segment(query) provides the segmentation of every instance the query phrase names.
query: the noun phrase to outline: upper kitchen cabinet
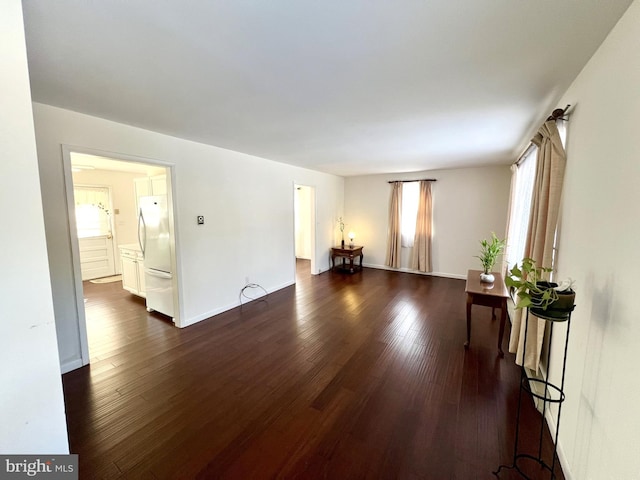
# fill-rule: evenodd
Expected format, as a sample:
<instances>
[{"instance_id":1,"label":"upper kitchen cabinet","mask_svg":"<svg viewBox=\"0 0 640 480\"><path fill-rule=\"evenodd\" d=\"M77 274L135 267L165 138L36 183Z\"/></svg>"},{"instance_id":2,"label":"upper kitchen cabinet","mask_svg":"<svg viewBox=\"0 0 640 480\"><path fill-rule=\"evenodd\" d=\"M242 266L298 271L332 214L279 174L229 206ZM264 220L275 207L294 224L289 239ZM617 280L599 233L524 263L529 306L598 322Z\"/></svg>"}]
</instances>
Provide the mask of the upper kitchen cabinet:
<instances>
[{"instance_id":1,"label":"upper kitchen cabinet","mask_svg":"<svg viewBox=\"0 0 640 480\"><path fill-rule=\"evenodd\" d=\"M143 196L156 195L162 195L167 193L167 181L166 174L135 178L134 183L136 198Z\"/></svg>"},{"instance_id":2,"label":"upper kitchen cabinet","mask_svg":"<svg viewBox=\"0 0 640 480\"><path fill-rule=\"evenodd\" d=\"M149 177L151 188L151 195L163 195L167 194L167 182L166 175L158 175Z\"/></svg>"},{"instance_id":3,"label":"upper kitchen cabinet","mask_svg":"<svg viewBox=\"0 0 640 480\"><path fill-rule=\"evenodd\" d=\"M166 174L161 174L159 175L135 178L134 181L134 185L136 204L136 211L139 211L139 204L138 200L140 197L154 195L163 195L167 194L167 178Z\"/></svg>"}]
</instances>

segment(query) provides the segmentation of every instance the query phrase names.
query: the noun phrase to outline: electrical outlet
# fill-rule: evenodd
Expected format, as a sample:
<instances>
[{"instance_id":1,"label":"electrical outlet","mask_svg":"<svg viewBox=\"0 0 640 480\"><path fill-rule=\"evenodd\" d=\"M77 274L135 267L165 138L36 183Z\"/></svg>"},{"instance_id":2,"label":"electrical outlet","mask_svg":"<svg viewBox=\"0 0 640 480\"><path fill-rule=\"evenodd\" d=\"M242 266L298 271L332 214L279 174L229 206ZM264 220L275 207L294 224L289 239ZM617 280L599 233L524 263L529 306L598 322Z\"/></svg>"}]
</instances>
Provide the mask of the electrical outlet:
<instances>
[{"instance_id":1,"label":"electrical outlet","mask_svg":"<svg viewBox=\"0 0 640 480\"><path fill-rule=\"evenodd\" d=\"M197 224L200 225L204 224L204 216L200 215L201 216L197 216Z\"/></svg>"}]
</instances>

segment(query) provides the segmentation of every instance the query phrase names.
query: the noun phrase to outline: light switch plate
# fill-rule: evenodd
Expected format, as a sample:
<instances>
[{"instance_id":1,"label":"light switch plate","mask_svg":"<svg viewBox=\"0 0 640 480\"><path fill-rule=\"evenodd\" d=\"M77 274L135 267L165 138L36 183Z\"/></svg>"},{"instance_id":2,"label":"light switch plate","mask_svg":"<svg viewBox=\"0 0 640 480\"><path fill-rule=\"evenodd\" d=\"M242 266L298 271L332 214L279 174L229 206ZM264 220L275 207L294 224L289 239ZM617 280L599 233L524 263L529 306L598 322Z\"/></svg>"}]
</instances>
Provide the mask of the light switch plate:
<instances>
[{"instance_id":1,"label":"light switch plate","mask_svg":"<svg viewBox=\"0 0 640 480\"><path fill-rule=\"evenodd\" d=\"M204 224L204 216L200 215L198 216L197 217L197 224L200 225Z\"/></svg>"}]
</instances>

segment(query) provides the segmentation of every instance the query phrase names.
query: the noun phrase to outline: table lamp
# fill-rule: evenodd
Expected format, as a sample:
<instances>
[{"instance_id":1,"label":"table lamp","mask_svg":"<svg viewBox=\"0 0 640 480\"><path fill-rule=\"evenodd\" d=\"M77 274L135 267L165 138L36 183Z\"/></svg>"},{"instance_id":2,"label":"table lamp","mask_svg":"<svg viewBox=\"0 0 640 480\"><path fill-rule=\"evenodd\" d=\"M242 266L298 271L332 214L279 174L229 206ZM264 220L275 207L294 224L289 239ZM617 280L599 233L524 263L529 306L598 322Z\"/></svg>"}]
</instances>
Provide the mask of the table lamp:
<instances>
[{"instance_id":1,"label":"table lamp","mask_svg":"<svg viewBox=\"0 0 640 480\"><path fill-rule=\"evenodd\" d=\"M354 242L353 241L355 237L355 233L351 231L348 235L350 242L349 246L352 248L354 246Z\"/></svg>"}]
</instances>

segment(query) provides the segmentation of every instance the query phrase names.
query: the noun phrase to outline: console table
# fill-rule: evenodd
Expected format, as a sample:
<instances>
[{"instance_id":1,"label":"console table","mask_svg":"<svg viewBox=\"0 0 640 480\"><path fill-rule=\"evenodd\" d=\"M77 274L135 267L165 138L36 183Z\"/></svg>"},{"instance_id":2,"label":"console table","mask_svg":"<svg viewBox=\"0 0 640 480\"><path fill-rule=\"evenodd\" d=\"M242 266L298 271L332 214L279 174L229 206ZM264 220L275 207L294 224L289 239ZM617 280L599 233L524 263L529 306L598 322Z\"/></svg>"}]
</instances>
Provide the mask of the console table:
<instances>
[{"instance_id":1,"label":"console table","mask_svg":"<svg viewBox=\"0 0 640 480\"><path fill-rule=\"evenodd\" d=\"M335 258L337 257L342 258L342 264L337 266L340 270L352 273L362 268L363 254L363 246L337 246L331 248L332 271L335 267ZM360 260L359 265L354 264L354 260L358 256ZM348 265L346 262L347 258L349 261Z\"/></svg>"},{"instance_id":2,"label":"console table","mask_svg":"<svg viewBox=\"0 0 640 480\"><path fill-rule=\"evenodd\" d=\"M469 270L467 274L466 285L465 291L467 295L466 308L467 338L464 344L465 349L469 349L471 334L471 308L473 304L492 307L492 319L495 320L495 308L501 308L501 313L498 342L498 351L500 357L504 357L504 353L502 349L502 343L507 312L507 301L509 294L502 277L501 273L492 272L495 277L494 283L485 283L480 281L481 270Z\"/></svg>"}]
</instances>

